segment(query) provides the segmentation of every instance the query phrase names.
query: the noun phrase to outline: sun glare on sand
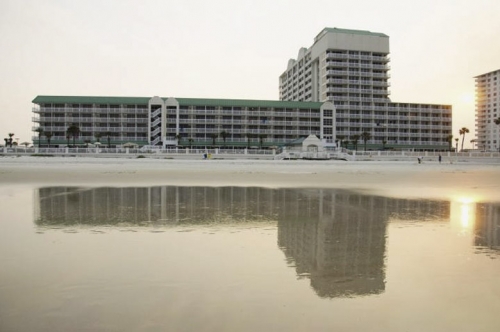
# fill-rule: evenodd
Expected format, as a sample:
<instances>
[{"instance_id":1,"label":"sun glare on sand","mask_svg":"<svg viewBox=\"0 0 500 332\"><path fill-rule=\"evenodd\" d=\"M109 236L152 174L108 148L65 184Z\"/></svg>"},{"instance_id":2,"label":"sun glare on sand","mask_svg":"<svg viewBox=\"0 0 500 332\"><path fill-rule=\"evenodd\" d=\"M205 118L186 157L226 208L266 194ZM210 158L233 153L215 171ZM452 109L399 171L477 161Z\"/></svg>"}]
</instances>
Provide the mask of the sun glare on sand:
<instances>
[{"instance_id":1,"label":"sun glare on sand","mask_svg":"<svg viewBox=\"0 0 500 332\"><path fill-rule=\"evenodd\" d=\"M451 210L450 212L451 222L455 227L463 232L468 232L474 227L475 219L476 199L470 196L461 196L455 198L451 203Z\"/></svg>"}]
</instances>

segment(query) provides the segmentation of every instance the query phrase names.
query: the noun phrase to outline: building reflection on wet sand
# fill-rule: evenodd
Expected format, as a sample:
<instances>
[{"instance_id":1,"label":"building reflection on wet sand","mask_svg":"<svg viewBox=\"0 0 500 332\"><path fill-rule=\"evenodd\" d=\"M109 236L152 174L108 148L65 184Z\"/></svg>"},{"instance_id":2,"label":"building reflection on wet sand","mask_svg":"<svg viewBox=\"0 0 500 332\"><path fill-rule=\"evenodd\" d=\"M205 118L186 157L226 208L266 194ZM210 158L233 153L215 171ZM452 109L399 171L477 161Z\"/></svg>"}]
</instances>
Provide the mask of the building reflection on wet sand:
<instances>
[{"instance_id":1,"label":"building reflection on wet sand","mask_svg":"<svg viewBox=\"0 0 500 332\"><path fill-rule=\"evenodd\" d=\"M500 204L496 204L478 203L476 206L476 219L474 225L475 241L475 245L481 247L486 247L491 249L500 250Z\"/></svg>"},{"instance_id":2,"label":"building reflection on wet sand","mask_svg":"<svg viewBox=\"0 0 500 332\"><path fill-rule=\"evenodd\" d=\"M352 297L383 293L385 286L385 259L387 222L395 219L416 222L429 220L446 221L450 219L450 202L444 201L417 200L389 198L333 189L273 189L250 187L191 187L160 186L154 187L120 188L105 188L51 187L35 190L35 222L39 227L112 226L120 227L147 226L174 227L204 225L245 225L249 223L278 224L278 246L284 252L289 266L294 267L299 278L309 278L312 287L318 296L327 298L343 296ZM475 227L477 245L498 247L500 240L499 207L489 204L478 204Z\"/></svg>"}]
</instances>

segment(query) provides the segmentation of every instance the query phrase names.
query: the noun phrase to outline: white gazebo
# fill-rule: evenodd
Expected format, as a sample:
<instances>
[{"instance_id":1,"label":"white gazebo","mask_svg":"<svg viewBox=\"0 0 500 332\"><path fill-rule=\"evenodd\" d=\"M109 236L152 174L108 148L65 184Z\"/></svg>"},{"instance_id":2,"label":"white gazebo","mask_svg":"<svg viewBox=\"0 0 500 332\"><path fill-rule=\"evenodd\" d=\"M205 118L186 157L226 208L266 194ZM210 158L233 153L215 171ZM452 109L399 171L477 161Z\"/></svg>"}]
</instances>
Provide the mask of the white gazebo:
<instances>
[{"instance_id":1,"label":"white gazebo","mask_svg":"<svg viewBox=\"0 0 500 332\"><path fill-rule=\"evenodd\" d=\"M317 136L313 135L309 135L308 137L303 137L288 143L283 146L282 159L329 159L330 157L328 153L325 149L324 144Z\"/></svg>"}]
</instances>

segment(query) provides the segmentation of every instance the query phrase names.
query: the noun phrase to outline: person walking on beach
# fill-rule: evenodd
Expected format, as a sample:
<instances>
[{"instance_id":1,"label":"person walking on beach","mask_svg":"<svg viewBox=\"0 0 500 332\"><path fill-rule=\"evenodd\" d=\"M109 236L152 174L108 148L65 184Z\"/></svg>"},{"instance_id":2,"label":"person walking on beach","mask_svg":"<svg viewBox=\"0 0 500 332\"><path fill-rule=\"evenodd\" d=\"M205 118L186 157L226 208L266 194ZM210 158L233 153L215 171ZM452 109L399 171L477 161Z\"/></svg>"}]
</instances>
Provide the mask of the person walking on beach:
<instances>
[{"instance_id":1,"label":"person walking on beach","mask_svg":"<svg viewBox=\"0 0 500 332\"><path fill-rule=\"evenodd\" d=\"M439 162L440 164L442 160L442 156L439 154L438 158Z\"/></svg>"}]
</instances>

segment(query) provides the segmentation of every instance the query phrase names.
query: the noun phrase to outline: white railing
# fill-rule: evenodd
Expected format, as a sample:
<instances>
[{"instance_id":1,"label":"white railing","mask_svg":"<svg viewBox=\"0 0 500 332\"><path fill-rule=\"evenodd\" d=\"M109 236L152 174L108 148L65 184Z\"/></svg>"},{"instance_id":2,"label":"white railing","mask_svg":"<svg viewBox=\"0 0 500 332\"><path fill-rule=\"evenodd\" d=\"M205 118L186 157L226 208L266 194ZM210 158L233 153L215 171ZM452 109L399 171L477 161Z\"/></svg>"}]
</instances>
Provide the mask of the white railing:
<instances>
[{"instance_id":1,"label":"white railing","mask_svg":"<svg viewBox=\"0 0 500 332\"><path fill-rule=\"evenodd\" d=\"M276 155L276 159L302 158L321 159L373 160L410 160L414 158L423 157L425 161L437 161L439 155L448 160L460 161L464 161L476 159L487 160L500 163L500 152L487 152L475 151L454 153L456 152L421 151L356 151L344 149L328 150L325 152L315 152L285 151L289 155L275 154L275 150L252 148L248 149L228 148L223 147L219 148L204 148L170 147L166 148L156 147L128 148L121 147L113 148L108 148L102 145L99 147L58 148L18 147L0 147L0 154L9 155L52 155L56 156L75 155L87 156L110 155L121 155L125 154L132 155L148 154L175 155L188 155L210 153L215 156L219 155L248 156L264 156L273 157Z\"/></svg>"},{"instance_id":2,"label":"white railing","mask_svg":"<svg viewBox=\"0 0 500 332\"><path fill-rule=\"evenodd\" d=\"M162 128L157 127L159 128L157 128L150 134L153 136L155 136L160 133L161 129Z\"/></svg>"},{"instance_id":3,"label":"white railing","mask_svg":"<svg viewBox=\"0 0 500 332\"><path fill-rule=\"evenodd\" d=\"M160 144L161 139L162 138L158 137L151 142L151 143L153 146L158 144L159 142Z\"/></svg>"},{"instance_id":4,"label":"white railing","mask_svg":"<svg viewBox=\"0 0 500 332\"><path fill-rule=\"evenodd\" d=\"M160 125L161 120L160 118L156 118L151 125L152 127L156 127L159 123Z\"/></svg>"}]
</instances>

